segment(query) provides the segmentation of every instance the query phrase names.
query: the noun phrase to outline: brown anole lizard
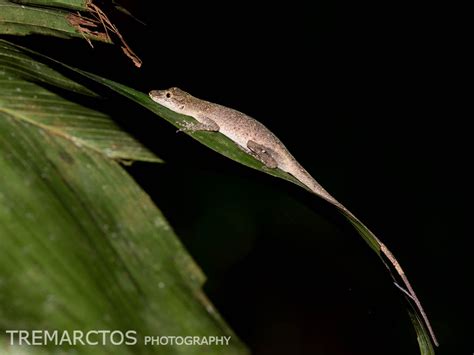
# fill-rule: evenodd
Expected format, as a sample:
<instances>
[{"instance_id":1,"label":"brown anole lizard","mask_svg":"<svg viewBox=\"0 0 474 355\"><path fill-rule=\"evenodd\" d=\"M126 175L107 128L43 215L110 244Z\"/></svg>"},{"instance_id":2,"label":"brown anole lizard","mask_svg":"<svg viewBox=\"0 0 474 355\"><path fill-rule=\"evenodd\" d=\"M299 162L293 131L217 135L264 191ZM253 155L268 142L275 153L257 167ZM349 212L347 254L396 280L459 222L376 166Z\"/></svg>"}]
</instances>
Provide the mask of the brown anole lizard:
<instances>
[{"instance_id":1,"label":"brown anole lizard","mask_svg":"<svg viewBox=\"0 0 474 355\"><path fill-rule=\"evenodd\" d=\"M233 109L197 98L178 88L174 87L166 90L154 90L149 93L152 100L177 113L193 117L197 122L186 126L181 130L219 132L235 142L240 148L260 161L268 168L273 169L277 168L291 175L307 187L310 191L334 205L353 222L361 225L377 241L379 250L385 255L402 279L406 289L395 283L415 304L423 319L435 345L438 345L434 332L420 302L400 265L393 255L381 241L361 222L346 208L325 190L298 162L291 154L280 140L265 126L253 118L243 113Z\"/></svg>"}]
</instances>

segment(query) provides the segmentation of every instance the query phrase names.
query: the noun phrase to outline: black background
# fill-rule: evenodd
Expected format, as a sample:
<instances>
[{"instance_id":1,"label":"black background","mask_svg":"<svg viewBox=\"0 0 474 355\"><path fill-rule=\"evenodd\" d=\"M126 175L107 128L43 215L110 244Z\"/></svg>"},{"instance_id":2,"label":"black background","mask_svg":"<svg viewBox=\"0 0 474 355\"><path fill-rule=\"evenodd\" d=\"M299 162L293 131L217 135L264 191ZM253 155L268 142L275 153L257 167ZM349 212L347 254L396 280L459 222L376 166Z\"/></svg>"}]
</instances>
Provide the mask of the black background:
<instances>
[{"instance_id":1,"label":"black background","mask_svg":"<svg viewBox=\"0 0 474 355\"><path fill-rule=\"evenodd\" d=\"M463 31L463 19L435 4L400 4L321 2L305 5L294 2L268 5L231 2L210 6L131 1L123 3L145 26L118 14L114 19L131 46L143 60L142 69L136 69L118 48L97 44L93 50L83 41L50 41L58 58L144 91L178 86L199 97L233 107L258 119L279 136L293 154L323 186L371 228L398 257L426 309L441 344L438 354L469 354L473 353L471 231L468 214L472 211L467 191L471 181L466 174L471 165L471 131L464 122L473 118L463 108L469 86L463 66L466 45L459 38ZM168 163L161 165L137 163L127 169L157 203L190 252L209 278L204 289L234 331L257 354L418 354L416 339L400 295L380 261L355 232L330 206L314 199L298 187L247 168L216 154L131 102L111 98L109 108L120 109L124 124Z\"/></svg>"}]
</instances>

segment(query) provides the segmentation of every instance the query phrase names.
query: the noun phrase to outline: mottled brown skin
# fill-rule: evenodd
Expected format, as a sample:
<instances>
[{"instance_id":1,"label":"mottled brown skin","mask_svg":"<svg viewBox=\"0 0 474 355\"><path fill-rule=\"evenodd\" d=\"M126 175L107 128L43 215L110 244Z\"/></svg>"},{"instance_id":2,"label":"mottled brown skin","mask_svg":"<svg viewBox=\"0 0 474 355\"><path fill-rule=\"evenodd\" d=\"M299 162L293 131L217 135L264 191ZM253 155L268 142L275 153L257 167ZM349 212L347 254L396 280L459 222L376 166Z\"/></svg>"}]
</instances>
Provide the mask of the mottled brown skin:
<instances>
[{"instance_id":1,"label":"mottled brown skin","mask_svg":"<svg viewBox=\"0 0 474 355\"><path fill-rule=\"evenodd\" d=\"M153 90L149 94L154 101L178 113L196 118L197 123L187 126L182 130L200 131L198 130L220 132L236 143L245 151L258 159L269 168L278 168L292 175L314 193L337 207L342 213L362 226L377 241L380 252L384 254L402 279L406 289L404 289L395 283L406 295L414 301L424 321L435 344L439 345L426 314L421 304L400 265L394 256L380 240L359 220L346 208L334 198L300 165L276 136L262 124L248 115L224 106L199 99L178 88L174 87L166 90Z\"/></svg>"},{"instance_id":2,"label":"mottled brown skin","mask_svg":"<svg viewBox=\"0 0 474 355\"><path fill-rule=\"evenodd\" d=\"M178 113L193 117L199 122L184 129L186 130L199 131L218 131L232 140L248 153L255 157L270 169L278 168L292 175L317 195L333 203L339 204L294 158L279 139L265 126L251 117L241 112L224 106L199 99L178 88L174 87L167 90L154 90L150 92L150 97L156 102Z\"/></svg>"}]
</instances>

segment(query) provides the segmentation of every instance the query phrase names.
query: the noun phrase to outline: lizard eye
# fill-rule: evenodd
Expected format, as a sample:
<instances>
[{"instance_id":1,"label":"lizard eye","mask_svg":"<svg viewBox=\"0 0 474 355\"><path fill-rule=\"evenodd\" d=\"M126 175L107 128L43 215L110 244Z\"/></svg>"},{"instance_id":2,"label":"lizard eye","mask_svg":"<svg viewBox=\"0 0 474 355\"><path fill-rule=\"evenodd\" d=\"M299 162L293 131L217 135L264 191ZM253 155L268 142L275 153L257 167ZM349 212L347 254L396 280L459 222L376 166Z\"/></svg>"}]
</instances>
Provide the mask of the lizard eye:
<instances>
[{"instance_id":1,"label":"lizard eye","mask_svg":"<svg viewBox=\"0 0 474 355\"><path fill-rule=\"evenodd\" d=\"M167 92L166 95L167 98L170 98L171 97L171 93Z\"/></svg>"}]
</instances>

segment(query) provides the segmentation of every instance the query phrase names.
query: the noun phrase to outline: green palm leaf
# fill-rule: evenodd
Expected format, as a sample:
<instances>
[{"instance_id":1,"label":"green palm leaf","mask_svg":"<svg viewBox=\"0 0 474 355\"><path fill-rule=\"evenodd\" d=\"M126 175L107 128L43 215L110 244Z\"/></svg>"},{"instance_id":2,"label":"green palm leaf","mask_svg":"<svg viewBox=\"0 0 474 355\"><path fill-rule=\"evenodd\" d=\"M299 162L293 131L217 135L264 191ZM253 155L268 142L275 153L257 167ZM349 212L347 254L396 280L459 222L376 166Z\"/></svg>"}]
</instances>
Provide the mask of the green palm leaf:
<instances>
[{"instance_id":1,"label":"green palm leaf","mask_svg":"<svg viewBox=\"0 0 474 355\"><path fill-rule=\"evenodd\" d=\"M245 349L219 316L200 289L205 277L183 248L162 214L149 198L124 171L117 160L141 160L159 162L158 158L115 124L111 117L99 111L79 105L57 93L57 89L66 90L89 101L89 107L100 104L101 97L41 63L32 59L5 41L0 41L0 235L2 246L0 250L0 326L4 329L83 329L103 329L136 330L139 337L154 335L232 336L231 345L210 347L210 353L246 353ZM159 349L139 344L134 347L79 347L75 350L82 353L155 353ZM201 347L160 347L160 353L201 353Z\"/></svg>"}]
</instances>

